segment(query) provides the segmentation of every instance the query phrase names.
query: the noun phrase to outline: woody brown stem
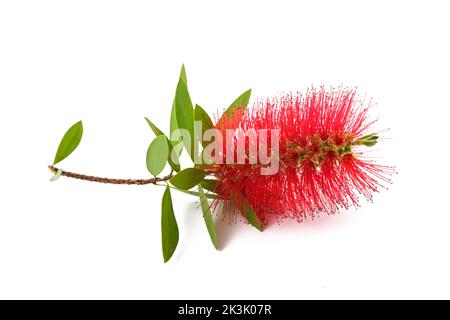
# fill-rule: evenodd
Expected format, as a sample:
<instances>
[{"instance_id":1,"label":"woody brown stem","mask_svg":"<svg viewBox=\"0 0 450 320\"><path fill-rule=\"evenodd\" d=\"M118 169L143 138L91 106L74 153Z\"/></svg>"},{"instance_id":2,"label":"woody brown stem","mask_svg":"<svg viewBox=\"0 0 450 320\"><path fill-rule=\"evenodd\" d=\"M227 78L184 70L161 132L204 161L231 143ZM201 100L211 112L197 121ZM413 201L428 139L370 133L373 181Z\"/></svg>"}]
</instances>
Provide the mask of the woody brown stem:
<instances>
[{"instance_id":1,"label":"woody brown stem","mask_svg":"<svg viewBox=\"0 0 450 320\"><path fill-rule=\"evenodd\" d=\"M137 185L156 184L157 182L166 181L170 180L173 176L172 174L162 177L158 177L147 179L123 179L107 178L92 176L64 171L61 170L61 176L87 181L93 182L110 184L127 185ZM53 166L47 166L51 171L56 174L60 169Z\"/></svg>"}]
</instances>

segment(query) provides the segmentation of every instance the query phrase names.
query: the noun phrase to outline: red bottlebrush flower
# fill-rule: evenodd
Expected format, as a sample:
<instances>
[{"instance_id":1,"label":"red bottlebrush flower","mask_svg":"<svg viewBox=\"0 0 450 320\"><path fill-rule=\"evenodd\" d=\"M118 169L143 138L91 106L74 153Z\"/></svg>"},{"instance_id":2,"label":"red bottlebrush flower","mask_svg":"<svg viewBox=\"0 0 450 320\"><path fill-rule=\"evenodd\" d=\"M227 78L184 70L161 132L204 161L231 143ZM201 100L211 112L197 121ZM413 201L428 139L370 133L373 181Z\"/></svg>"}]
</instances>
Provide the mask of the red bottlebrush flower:
<instances>
[{"instance_id":1,"label":"red bottlebrush flower","mask_svg":"<svg viewBox=\"0 0 450 320\"><path fill-rule=\"evenodd\" d=\"M239 209L245 199L262 221L267 223L274 219L294 218L301 221L309 217L313 218L321 212L332 214L343 208L347 208L352 205L359 206L359 194L371 201L373 193L390 181L389 177L393 172L393 168L377 164L363 154L367 148L376 144L380 136L370 131L375 121L368 120L368 111L373 103L358 100L355 89L341 88L327 90L323 88L317 90L313 88L303 94L288 94L275 98L257 101L243 112L238 107L229 118L223 117L215 126L226 136L226 131L235 130L235 135L225 138L233 150L227 153L225 141L223 152L224 163L214 163L212 172L216 177L215 192L232 200L230 205ZM253 131L260 147L262 135L267 135L265 130L278 129L279 141L277 156L279 167L276 173L269 175L262 175L260 169L269 166L262 162L259 154L256 163L251 161L252 153L251 149L252 143L248 133ZM246 152L240 164L235 163L239 157L237 151L239 144L244 144ZM268 131L267 156L275 150L271 137L274 133Z\"/></svg>"}]
</instances>

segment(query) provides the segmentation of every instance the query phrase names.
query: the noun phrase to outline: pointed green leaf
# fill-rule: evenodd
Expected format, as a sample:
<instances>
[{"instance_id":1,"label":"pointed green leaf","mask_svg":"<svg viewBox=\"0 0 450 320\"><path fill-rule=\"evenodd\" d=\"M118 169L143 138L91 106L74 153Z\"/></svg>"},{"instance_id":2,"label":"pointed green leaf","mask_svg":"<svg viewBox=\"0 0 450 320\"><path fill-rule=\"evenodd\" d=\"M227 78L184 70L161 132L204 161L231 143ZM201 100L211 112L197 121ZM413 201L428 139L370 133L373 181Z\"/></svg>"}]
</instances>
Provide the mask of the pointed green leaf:
<instances>
[{"instance_id":1,"label":"pointed green leaf","mask_svg":"<svg viewBox=\"0 0 450 320\"><path fill-rule=\"evenodd\" d=\"M175 140L171 141L171 142L176 153L179 158L183 150L183 142L180 138L180 140Z\"/></svg>"},{"instance_id":2,"label":"pointed green leaf","mask_svg":"<svg viewBox=\"0 0 450 320\"><path fill-rule=\"evenodd\" d=\"M194 111L192 103L186 84L180 79L178 83L176 93L175 100L175 104L176 118L177 124L180 129L186 129L190 136L189 142L183 138L186 149L191 157L192 160L194 160L194 145L195 141L194 130Z\"/></svg>"},{"instance_id":3,"label":"pointed green leaf","mask_svg":"<svg viewBox=\"0 0 450 320\"><path fill-rule=\"evenodd\" d=\"M167 138L163 135L159 135L153 140L148 149L146 159L147 168L150 173L154 176L156 176L160 174L164 168L168 159L169 155L169 147Z\"/></svg>"},{"instance_id":4,"label":"pointed green leaf","mask_svg":"<svg viewBox=\"0 0 450 320\"><path fill-rule=\"evenodd\" d=\"M364 145L368 147L371 147L377 144L377 143L376 139L375 141L368 141L361 143Z\"/></svg>"},{"instance_id":5,"label":"pointed green leaf","mask_svg":"<svg viewBox=\"0 0 450 320\"><path fill-rule=\"evenodd\" d=\"M242 210L244 215L250 224L252 225L260 231L264 230L263 229L263 224L257 216L253 209L251 207L249 203L244 199L242 206Z\"/></svg>"},{"instance_id":6,"label":"pointed green leaf","mask_svg":"<svg viewBox=\"0 0 450 320\"><path fill-rule=\"evenodd\" d=\"M173 254L177 246L179 239L179 232L175 216L174 214L172 200L169 187L166 187L162 200L161 230L162 236L162 247L164 262L169 261Z\"/></svg>"},{"instance_id":7,"label":"pointed green leaf","mask_svg":"<svg viewBox=\"0 0 450 320\"><path fill-rule=\"evenodd\" d=\"M201 181L200 185L205 189L209 191L215 192L215 188L216 186L217 180L205 179Z\"/></svg>"},{"instance_id":8,"label":"pointed green leaf","mask_svg":"<svg viewBox=\"0 0 450 320\"><path fill-rule=\"evenodd\" d=\"M180 162L178 154L172 144L170 140L166 137L167 142L169 147L169 154L168 161L171 167L175 172L179 172L181 168L180 166Z\"/></svg>"},{"instance_id":9,"label":"pointed green leaf","mask_svg":"<svg viewBox=\"0 0 450 320\"><path fill-rule=\"evenodd\" d=\"M251 88L240 95L228 108L225 112L225 113L229 118L235 108L241 108L244 110L245 110L250 100L251 94Z\"/></svg>"},{"instance_id":10,"label":"pointed green leaf","mask_svg":"<svg viewBox=\"0 0 450 320\"><path fill-rule=\"evenodd\" d=\"M197 104L196 103L195 110L195 121L198 121L202 123L202 126L203 132L214 127L214 125L211 119L208 114L202 107Z\"/></svg>"},{"instance_id":11,"label":"pointed green leaf","mask_svg":"<svg viewBox=\"0 0 450 320\"><path fill-rule=\"evenodd\" d=\"M146 117L144 117L147 122L154 133L156 137L157 136L164 135L164 133Z\"/></svg>"},{"instance_id":12,"label":"pointed green leaf","mask_svg":"<svg viewBox=\"0 0 450 320\"><path fill-rule=\"evenodd\" d=\"M199 193L195 191L185 190L180 189L173 186L168 185L170 188L181 192L186 194L198 197L199 195ZM227 199L219 195L212 193L206 193L205 196L208 199L214 200L215 199L227 200Z\"/></svg>"},{"instance_id":13,"label":"pointed green leaf","mask_svg":"<svg viewBox=\"0 0 450 320\"><path fill-rule=\"evenodd\" d=\"M180 171L180 162L178 157L179 153L176 152L172 154L172 151L174 148L171 141L164 134L161 130L157 127L146 117L145 118L146 120L152 130L156 136L160 136L161 135L166 137L168 144L169 148L169 152L168 161L172 169L177 172Z\"/></svg>"},{"instance_id":14,"label":"pointed green leaf","mask_svg":"<svg viewBox=\"0 0 450 320\"><path fill-rule=\"evenodd\" d=\"M181 79L186 85L186 87L188 83L187 82L187 77L185 67L183 63L181 69L179 79Z\"/></svg>"},{"instance_id":15,"label":"pointed green leaf","mask_svg":"<svg viewBox=\"0 0 450 320\"><path fill-rule=\"evenodd\" d=\"M206 175L207 174L203 171L198 169L192 168L188 168L183 170L178 173L172 178L170 179L170 183L177 188L184 190L187 190L192 188L197 185L203 180Z\"/></svg>"},{"instance_id":16,"label":"pointed green leaf","mask_svg":"<svg viewBox=\"0 0 450 320\"><path fill-rule=\"evenodd\" d=\"M82 138L83 132L83 126L82 121L78 121L80 122L75 123L72 127L67 130L60 143L55 156L53 164L54 165L60 162L69 156L78 146Z\"/></svg>"},{"instance_id":17,"label":"pointed green leaf","mask_svg":"<svg viewBox=\"0 0 450 320\"><path fill-rule=\"evenodd\" d=\"M205 110L198 105L195 106L194 115L195 121L201 123L201 132L197 132L197 129L196 131L197 137L204 147L205 147L211 142L205 141L203 141L203 134L205 131L214 127L214 125L211 119Z\"/></svg>"},{"instance_id":18,"label":"pointed green leaf","mask_svg":"<svg viewBox=\"0 0 450 320\"><path fill-rule=\"evenodd\" d=\"M201 186L199 184L198 189L198 191L202 210L205 223L212 242L215 248L219 250L219 245L217 237L216 230L211 212L208 201L203 190Z\"/></svg>"},{"instance_id":19,"label":"pointed green leaf","mask_svg":"<svg viewBox=\"0 0 450 320\"><path fill-rule=\"evenodd\" d=\"M176 117L175 98L174 99L172 106L170 120L170 132L169 137L171 138L172 133L179 128L178 125ZM183 149L183 144L181 143L181 139L171 139L172 144L179 157ZM187 88L187 79L186 72L184 64L183 64L180 72L179 79L180 81L180 79L185 83Z\"/></svg>"},{"instance_id":20,"label":"pointed green leaf","mask_svg":"<svg viewBox=\"0 0 450 320\"><path fill-rule=\"evenodd\" d=\"M176 119L176 112L175 103L175 99L173 100L170 118L170 135L176 130L178 129L178 125Z\"/></svg>"},{"instance_id":21,"label":"pointed green leaf","mask_svg":"<svg viewBox=\"0 0 450 320\"><path fill-rule=\"evenodd\" d=\"M183 150L183 143L181 138L176 138L178 139L171 139L172 146L173 146L175 151L179 158ZM174 101L173 106L171 113L170 126L171 133L178 129L178 125L176 121L176 116L175 103Z\"/></svg>"}]
</instances>

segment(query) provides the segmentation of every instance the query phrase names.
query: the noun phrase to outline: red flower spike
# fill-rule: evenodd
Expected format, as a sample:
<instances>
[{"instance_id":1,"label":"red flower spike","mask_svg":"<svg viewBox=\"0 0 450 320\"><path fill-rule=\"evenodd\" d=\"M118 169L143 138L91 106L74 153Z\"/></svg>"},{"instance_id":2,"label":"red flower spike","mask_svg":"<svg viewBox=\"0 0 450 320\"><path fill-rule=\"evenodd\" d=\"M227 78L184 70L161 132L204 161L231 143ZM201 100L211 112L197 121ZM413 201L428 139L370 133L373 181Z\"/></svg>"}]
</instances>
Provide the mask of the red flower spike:
<instances>
[{"instance_id":1,"label":"red flower spike","mask_svg":"<svg viewBox=\"0 0 450 320\"><path fill-rule=\"evenodd\" d=\"M227 159L226 142L223 149L224 162L213 164L212 171L217 179L215 191L222 196L233 200L224 206L231 206L236 209L241 207L244 199L250 204L259 218L266 224L273 220L282 220L286 218L293 218L299 221L315 217L320 213L335 214L339 209L359 205L359 194L371 201L373 193L390 182L389 176L394 172L393 167L378 165L363 155L366 150L377 143L379 136L371 131L374 121L368 120L368 111L373 103L357 100L356 89L342 88L327 90L323 88L317 90L313 88L303 94L288 94L275 98L257 101L242 114L242 108L237 108L230 118L224 117L216 124L216 128L222 131L225 138L227 129L235 129L235 134L231 143L235 151L228 155L234 159ZM249 139L245 134L254 129L259 139L260 129L279 129L279 171L272 175L260 175L260 169L265 165L260 162L250 163ZM238 143L244 143L247 156L244 164L235 164L237 157L236 151ZM216 206L223 200L217 199L213 205ZM273 150L269 144L268 155Z\"/></svg>"}]
</instances>

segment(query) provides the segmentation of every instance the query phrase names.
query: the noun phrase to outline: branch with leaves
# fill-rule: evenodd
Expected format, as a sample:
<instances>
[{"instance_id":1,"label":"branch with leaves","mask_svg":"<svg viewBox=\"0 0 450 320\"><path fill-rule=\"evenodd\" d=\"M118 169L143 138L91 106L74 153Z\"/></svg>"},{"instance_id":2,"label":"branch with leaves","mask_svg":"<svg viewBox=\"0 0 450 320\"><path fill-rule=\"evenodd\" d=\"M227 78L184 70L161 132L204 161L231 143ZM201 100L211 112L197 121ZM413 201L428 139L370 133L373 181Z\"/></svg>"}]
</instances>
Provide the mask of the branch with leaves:
<instances>
[{"instance_id":1,"label":"branch with leaves","mask_svg":"<svg viewBox=\"0 0 450 320\"><path fill-rule=\"evenodd\" d=\"M83 133L83 125L81 120L67 130L62 139L57 150L53 163L49 168L54 175L50 180L55 181L61 176L85 181L109 184L132 185L144 185L151 184L165 187L161 208L161 221L162 249L164 262L169 261L177 246L179 239L179 233L172 202L171 190L179 191L192 196L198 197L206 226L214 248L219 249L219 244L210 206L209 199L230 200L214 192L213 181L206 170L196 167L181 169L179 157L184 147L193 161L195 149L195 134L194 121L201 121L204 131L213 127L213 123L207 112L198 105L193 106L187 86L187 79L184 64L181 69L170 118L170 129L172 133L181 128L189 133L190 141L186 141L181 138L172 140L166 135L149 119L145 119L156 137L151 142L146 153L146 164L151 177L142 179L124 179L99 177L66 171L55 166L65 159L77 148L81 141ZM249 101L252 90L248 90L238 97L225 112L224 116L231 114L235 108L245 108ZM250 223L262 231L262 223L247 204L243 209L243 213ZM172 172L163 176L159 176L168 164Z\"/></svg>"},{"instance_id":2,"label":"branch with leaves","mask_svg":"<svg viewBox=\"0 0 450 320\"><path fill-rule=\"evenodd\" d=\"M303 95L290 93L271 98L256 100L251 109L247 108L252 90L247 90L233 102L215 124L204 109L193 104L188 90L186 73L183 65L180 73L170 116L170 136L166 135L150 119L144 118L156 136L151 142L146 153L146 164L150 176L142 179L123 179L99 177L65 171L56 166L76 149L82 138L83 126L81 121L73 125L65 134L58 148L53 163L49 168L55 175L50 180L55 180L62 176L91 182L128 185L152 185L165 187L161 208L161 226L163 258L166 263L172 256L180 238L172 201L171 190L175 190L198 198L208 233L215 248L219 248L216 229L211 212L219 203L232 212L237 212L260 231L269 221L293 218L300 222L323 213L333 214L344 208L359 206L359 198L364 197L371 201L374 193L391 182L390 177L395 171L395 167L380 165L365 154L365 150L377 144L380 139L380 132L373 132L371 128L375 122L367 115L372 105L364 99L359 99L355 88L312 88ZM195 165L182 168L179 160L184 149ZM207 142L212 131L217 133L213 141ZM169 173L161 175L167 166L171 168ZM226 148L220 143L226 140ZM270 136L270 148L267 142Z\"/></svg>"}]
</instances>

